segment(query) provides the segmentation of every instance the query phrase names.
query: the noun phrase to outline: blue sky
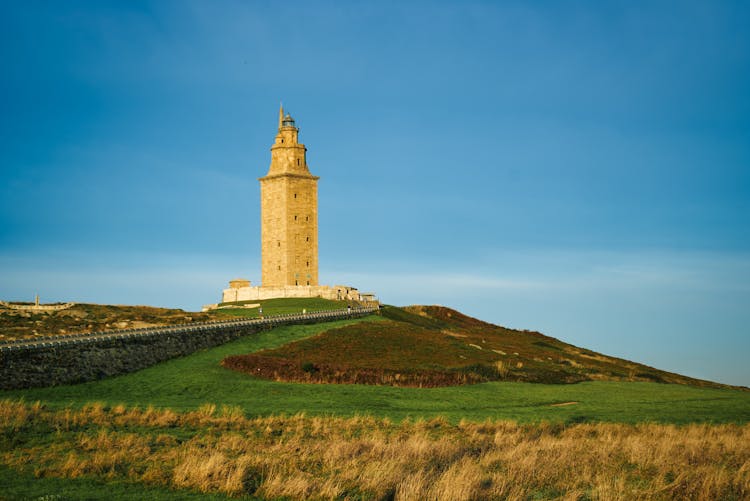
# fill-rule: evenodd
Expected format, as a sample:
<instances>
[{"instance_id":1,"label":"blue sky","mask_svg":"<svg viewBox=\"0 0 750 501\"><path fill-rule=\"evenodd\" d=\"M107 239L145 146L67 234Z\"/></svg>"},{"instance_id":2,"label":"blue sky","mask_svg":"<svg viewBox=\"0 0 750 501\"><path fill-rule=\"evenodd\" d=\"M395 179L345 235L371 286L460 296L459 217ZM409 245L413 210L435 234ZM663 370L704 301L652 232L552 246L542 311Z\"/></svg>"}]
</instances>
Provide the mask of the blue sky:
<instances>
[{"instance_id":1,"label":"blue sky","mask_svg":"<svg viewBox=\"0 0 750 501\"><path fill-rule=\"evenodd\" d=\"M440 303L501 325L538 330L575 344L692 376L750 386L750 91L750 6L743 2L190 2L4 2L0 8L2 75L0 84L0 298L56 300L171 306L193 309L217 300L228 279L240 276L259 282L259 178L267 171L280 100L297 121L313 173L320 176L320 281L355 285L392 304Z\"/></svg>"}]
</instances>

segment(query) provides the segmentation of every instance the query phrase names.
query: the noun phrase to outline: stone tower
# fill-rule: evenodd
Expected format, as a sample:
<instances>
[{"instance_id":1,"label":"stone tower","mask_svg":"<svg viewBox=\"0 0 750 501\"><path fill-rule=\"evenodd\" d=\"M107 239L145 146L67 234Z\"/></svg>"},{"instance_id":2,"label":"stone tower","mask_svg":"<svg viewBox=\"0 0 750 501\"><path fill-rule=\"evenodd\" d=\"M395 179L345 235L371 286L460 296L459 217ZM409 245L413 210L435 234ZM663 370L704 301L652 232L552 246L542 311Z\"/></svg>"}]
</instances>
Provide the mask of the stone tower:
<instances>
[{"instance_id":1,"label":"stone tower","mask_svg":"<svg viewBox=\"0 0 750 501\"><path fill-rule=\"evenodd\" d=\"M310 173L306 160L306 147L297 141L299 131L289 113L285 115L282 106L279 112L278 132L271 150L271 163L267 176L260 178L261 209L262 287L302 286L318 286L317 182L319 178Z\"/></svg>"}]
</instances>

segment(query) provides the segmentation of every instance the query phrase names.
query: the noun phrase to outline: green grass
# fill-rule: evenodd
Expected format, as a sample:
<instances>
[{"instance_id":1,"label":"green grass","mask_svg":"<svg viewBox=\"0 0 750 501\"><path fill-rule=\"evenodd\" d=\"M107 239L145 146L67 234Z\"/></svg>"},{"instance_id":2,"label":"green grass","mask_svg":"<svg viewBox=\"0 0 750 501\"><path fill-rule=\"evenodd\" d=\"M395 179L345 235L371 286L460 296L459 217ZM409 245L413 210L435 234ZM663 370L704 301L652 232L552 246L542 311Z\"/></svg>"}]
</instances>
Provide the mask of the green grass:
<instances>
[{"instance_id":1,"label":"green grass","mask_svg":"<svg viewBox=\"0 0 750 501\"><path fill-rule=\"evenodd\" d=\"M17 338L99 331L147 325L163 325L180 324L197 321L211 321L217 316L208 313L188 312L184 310L133 305L106 305L79 303L68 309L57 312L24 312L0 308L0 341Z\"/></svg>"},{"instance_id":2,"label":"green grass","mask_svg":"<svg viewBox=\"0 0 750 501\"><path fill-rule=\"evenodd\" d=\"M385 306L379 313L391 321L374 324L361 323L327 331L320 335L287 344L274 350L225 358L225 367L269 378L295 382L370 384L399 382L396 386L437 387L469 382L509 381L556 384L586 381L611 381L672 383L723 389L727 386L663 371L630 361L591 352L537 332L515 330L487 323L442 306L415 306L400 308ZM314 364L316 370L305 374L299 367L306 362Z\"/></svg>"},{"instance_id":3,"label":"green grass","mask_svg":"<svg viewBox=\"0 0 750 501\"><path fill-rule=\"evenodd\" d=\"M106 481L89 478L68 479L54 478L38 478L31 472L22 472L0 465L0 500L15 501L27 500L32 501L65 501L106 499L110 501L139 499L160 501L165 500L197 500L214 501L234 499L247 500L258 499L253 497L245 496L237 498L218 494L207 494L186 490L177 490L155 487L148 487L142 484L113 480Z\"/></svg>"},{"instance_id":4,"label":"green grass","mask_svg":"<svg viewBox=\"0 0 750 501\"><path fill-rule=\"evenodd\" d=\"M26 337L43 336L129 328L147 325L169 325L220 320L233 317L255 317L259 315L258 308L231 308L212 310L208 312L191 312L175 309L133 305L107 305L79 303L68 309L57 313L24 312L0 308L0 341ZM346 308L348 302L327 300L320 298L282 298L260 301L245 301L224 304L236 304L261 303L266 316L300 312L305 308L308 312Z\"/></svg>"},{"instance_id":5,"label":"green grass","mask_svg":"<svg viewBox=\"0 0 750 501\"><path fill-rule=\"evenodd\" d=\"M505 419L528 423L543 421L571 423L586 421L687 423L696 422L750 422L750 392L731 389L703 388L685 385L639 382L590 382L562 385L503 382L429 389L402 388L355 385L327 385L280 383L257 379L221 367L219 363L225 356L275 348L332 328L382 320L378 315L364 318L311 325L287 326L253 335L134 373L100 381L76 385L0 392L0 398L23 399L29 402L39 400L51 408L80 407L95 400L110 406L122 403L128 406L170 408L179 411L195 410L206 403L241 407L247 416L279 414L337 415L344 416L367 414L399 420L443 416L455 423L463 419L475 421ZM153 487L124 481L89 478L65 479L35 476L33 464L18 472L0 464L0 500L81 500L85 499L224 500L227 496ZM277 314L336 307L323 299L264 301L264 314ZM442 327L443 320L394 311L387 316L431 328ZM202 430L175 429L169 432L186 439ZM35 446L42 447L55 440L55 434L36 437ZM257 310L238 309L229 311L252 316ZM578 402L573 405L558 407L550 405L565 402Z\"/></svg>"},{"instance_id":6,"label":"green grass","mask_svg":"<svg viewBox=\"0 0 750 501\"><path fill-rule=\"evenodd\" d=\"M90 401L101 401L108 405L122 404L175 409L179 411L193 410L208 402L241 407L248 416L276 414L343 415L369 414L389 417L394 420L424 418L441 415L454 422L461 420L509 419L524 422L552 421L559 422L602 421L635 423L644 421L674 423L703 422L750 422L750 392L725 389L702 388L671 384L619 382L589 382L567 385L553 385L507 382L496 382L465 386L425 389L354 385L327 385L280 383L257 379L222 368L219 363L225 356L272 348L310 336L327 329L359 322L381 321L381 317L371 316L363 319L346 320L321 324L283 327L243 338L228 344L169 361L132 374L79 385L0 392L0 398L23 398L28 401L40 400L52 408L79 407ZM550 404L577 401L575 405L554 407Z\"/></svg>"},{"instance_id":7,"label":"green grass","mask_svg":"<svg viewBox=\"0 0 750 501\"><path fill-rule=\"evenodd\" d=\"M301 313L304 308L309 312L346 308L348 303L345 301L338 301L319 298L278 298L274 299L251 301L242 301L234 303L219 303L224 306L250 304L260 304L263 309L264 316L294 313ZM229 314L242 317L257 318L259 315L259 308L220 308L222 309L212 311L211 314Z\"/></svg>"}]
</instances>

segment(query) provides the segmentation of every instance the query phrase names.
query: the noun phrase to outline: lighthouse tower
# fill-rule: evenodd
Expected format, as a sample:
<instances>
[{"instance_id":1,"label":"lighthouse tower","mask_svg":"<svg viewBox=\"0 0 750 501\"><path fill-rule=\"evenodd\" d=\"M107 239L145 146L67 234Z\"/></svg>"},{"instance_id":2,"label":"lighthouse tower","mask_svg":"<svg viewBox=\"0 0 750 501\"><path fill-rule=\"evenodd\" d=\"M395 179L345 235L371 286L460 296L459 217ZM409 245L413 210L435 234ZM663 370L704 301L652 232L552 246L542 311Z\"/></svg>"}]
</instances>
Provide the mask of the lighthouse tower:
<instances>
[{"instance_id":1,"label":"lighthouse tower","mask_svg":"<svg viewBox=\"0 0 750 501\"><path fill-rule=\"evenodd\" d=\"M267 175L259 179L261 199L261 259L262 287L318 286L318 225L317 182L319 178L310 173L306 160L306 147L298 141L299 130L291 116L281 107L279 113L278 133L271 149L271 163Z\"/></svg>"}]
</instances>

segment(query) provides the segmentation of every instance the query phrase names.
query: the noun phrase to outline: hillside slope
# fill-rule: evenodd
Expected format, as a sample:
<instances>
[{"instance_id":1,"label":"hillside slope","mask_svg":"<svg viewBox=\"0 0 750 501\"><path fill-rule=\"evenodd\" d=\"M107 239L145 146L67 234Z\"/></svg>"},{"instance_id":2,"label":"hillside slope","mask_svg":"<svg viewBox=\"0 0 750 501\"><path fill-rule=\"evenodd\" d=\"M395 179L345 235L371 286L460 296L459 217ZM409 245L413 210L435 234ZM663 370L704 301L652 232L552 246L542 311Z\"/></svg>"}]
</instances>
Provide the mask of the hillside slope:
<instances>
[{"instance_id":1,"label":"hillside slope","mask_svg":"<svg viewBox=\"0 0 750 501\"><path fill-rule=\"evenodd\" d=\"M71 308L54 312L36 312L10 309L0 306L0 342L16 339L106 331L119 329L142 328L219 320L240 317L254 318L259 316L259 308L243 308L239 302L236 308L219 309L206 312L191 312L180 309L129 305L112 305L77 303ZM256 301L255 305L262 305L265 316L299 312L304 309L311 311L346 308L347 303L342 301L334 301L317 298L300 298L296 299L275 299Z\"/></svg>"},{"instance_id":2,"label":"hillside slope","mask_svg":"<svg viewBox=\"0 0 750 501\"><path fill-rule=\"evenodd\" d=\"M406 308L384 307L381 313L387 321L347 326L332 330L271 350L225 358L222 364L226 367L258 377L280 381L371 384L382 385L428 387L447 386L499 380L544 383L573 383L593 380L659 382L711 387L725 386L663 371L641 364L604 355L568 344L537 332L514 330L487 323L442 306L411 306Z\"/></svg>"}]
</instances>

